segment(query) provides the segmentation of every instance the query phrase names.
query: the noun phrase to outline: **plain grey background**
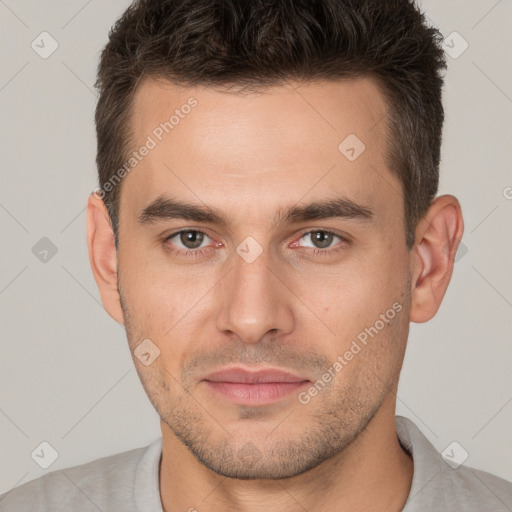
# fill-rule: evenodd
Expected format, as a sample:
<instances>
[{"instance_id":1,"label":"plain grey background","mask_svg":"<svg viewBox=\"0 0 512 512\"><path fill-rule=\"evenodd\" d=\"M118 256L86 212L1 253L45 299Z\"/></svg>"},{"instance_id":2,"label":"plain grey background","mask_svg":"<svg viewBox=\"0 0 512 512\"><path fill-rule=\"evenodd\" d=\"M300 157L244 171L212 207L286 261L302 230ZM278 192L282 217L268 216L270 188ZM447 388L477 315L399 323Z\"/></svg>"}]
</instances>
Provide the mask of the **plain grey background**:
<instances>
[{"instance_id":1,"label":"plain grey background","mask_svg":"<svg viewBox=\"0 0 512 512\"><path fill-rule=\"evenodd\" d=\"M123 328L110 319L102 307L89 265L85 237L85 207L88 194L96 187L94 115L96 96L93 86L100 50L106 42L108 30L130 1L71 0L64 1L0 0L2 64L0 69L1 141L0 215L2 243L0 254L0 303L2 346L0 361L0 493L48 472L147 444L160 435L159 419L142 389L130 356ZM512 5L510 0L426 0L421 3L432 23L439 27L447 41L448 67L444 97L446 115L439 194L451 193L460 200L466 225L452 280L438 315L427 324L412 324L396 411L412 419L441 453L448 447L468 456L464 464L489 471L512 481L512 375L511 368L512 294L512 67L510 57L512 46ZM49 469L41 469L30 454L52 451L41 442L49 442L58 456Z\"/></svg>"}]
</instances>

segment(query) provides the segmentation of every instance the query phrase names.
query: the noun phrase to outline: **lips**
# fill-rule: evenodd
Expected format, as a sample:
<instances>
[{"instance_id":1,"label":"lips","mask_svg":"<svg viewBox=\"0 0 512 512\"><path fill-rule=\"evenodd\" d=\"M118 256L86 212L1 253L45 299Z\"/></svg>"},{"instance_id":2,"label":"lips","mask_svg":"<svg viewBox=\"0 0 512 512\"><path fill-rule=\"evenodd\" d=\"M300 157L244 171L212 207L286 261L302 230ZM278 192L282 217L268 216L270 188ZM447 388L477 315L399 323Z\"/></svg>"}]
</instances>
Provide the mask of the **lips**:
<instances>
[{"instance_id":1,"label":"lips","mask_svg":"<svg viewBox=\"0 0 512 512\"><path fill-rule=\"evenodd\" d=\"M305 378L283 370L269 368L251 371L241 367L230 367L213 372L202 380L211 392L238 405L266 405L280 400L303 387L311 382Z\"/></svg>"},{"instance_id":2,"label":"lips","mask_svg":"<svg viewBox=\"0 0 512 512\"><path fill-rule=\"evenodd\" d=\"M285 371L270 368L253 371L246 370L240 367L236 368L228 368L217 371L207 376L204 380L215 382L244 383L245 384L273 383L284 382L289 383L306 381L306 379Z\"/></svg>"}]
</instances>

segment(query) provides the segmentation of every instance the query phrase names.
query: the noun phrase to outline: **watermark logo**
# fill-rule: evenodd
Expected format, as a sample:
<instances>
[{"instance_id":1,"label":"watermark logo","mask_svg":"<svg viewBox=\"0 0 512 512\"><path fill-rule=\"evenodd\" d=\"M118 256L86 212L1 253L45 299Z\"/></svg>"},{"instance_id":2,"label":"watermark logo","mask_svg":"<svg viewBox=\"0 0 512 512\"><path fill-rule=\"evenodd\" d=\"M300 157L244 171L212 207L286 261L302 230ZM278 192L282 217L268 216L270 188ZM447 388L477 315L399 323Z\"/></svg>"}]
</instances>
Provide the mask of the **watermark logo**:
<instances>
[{"instance_id":1,"label":"watermark logo","mask_svg":"<svg viewBox=\"0 0 512 512\"><path fill-rule=\"evenodd\" d=\"M47 32L43 31L33 40L31 44L31 48L43 59L47 59L58 49L59 45L57 41Z\"/></svg>"},{"instance_id":2,"label":"watermark logo","mask_svg":"<svg viewBox=\"0 0 512 512\"><path fill-rule=\"evenodd\" d=\"M56 461L58 457L58 453L56 449L49 443L47 441L43 441L33 450L31 454L31 458L43 469L47 469Z\"/></svg>"},{"instance_id":3,"label":"watermark logo","mask_svg":"<svg viewBox=\"0 0 512 512\"><path fill-rule=\"evenodd\" d=\"M461 465L469 458L469 454L461 444L456 441L453 441L443 450L441 454L443 458L448 465L454 469L458 468Z\"/></svg>"},{"instance_id":4,"label":"watermark logo","mask_svg":"<svg viewBox=\"0 0 512 512\"><path fill-rule=\"evenodd\" d=\"M134 350L134 354L141 363L147 366L151 365L160 355L160 349L149 339L144 339Z\"/></svg>"},{"instance_id":5,"label":"watermark logo","mask_svg":"<svg viewBox=\"0 0 512 512\"><path fill-rule=\"evenodd\" d=\"M253 467L257 463L261 460L262 456L260 451L254 444L249 442L244 445L237 453L237 458L243 462L245 466Z\"/></svg>"},{"instance_id":6,"label":"watermark logo","mask_svg":"<svg viewBox=\"0 0 512 512\"><path fill-rule=\"evenodd\" d=\"M42 237L32 248L32 252L42 263L46 263L50 261L54 257L58 250L57 246L47 237Z\"/></svg>"},{"instance_id":7,"label":"watermark logo","mask_svg":"<svg viewBox=\"0 0 512 512\"><path fill-rule=\"evenodd\" d=\"M445 52L453 59L457 59L466 51L469 46L468 42L462 37L460 33L454 31L449 34L444 40L442 46Z\"/></svg>"},{"instance_id":8,"label":"watermark logo","mask_svg":"<svg viewBox=\"0 0 512 512\"><path fill-rule=\"evenodd\" d=\"M365 150L365 144L354 134L349 134L338 146L339 151L351 162L355 161Z\"/></svg>"},{"instance_id":9,"label":"watermark logo","mask_svg":"<svg viewBox=\"0 0 512 512\"><path fill-rule=\"evenodd\" d=\"M248 236L237 246L236 251L247 263L251 263L255 261L263 251L263 249L259 243L252 237Z\"/></svg>"}]
</instances>

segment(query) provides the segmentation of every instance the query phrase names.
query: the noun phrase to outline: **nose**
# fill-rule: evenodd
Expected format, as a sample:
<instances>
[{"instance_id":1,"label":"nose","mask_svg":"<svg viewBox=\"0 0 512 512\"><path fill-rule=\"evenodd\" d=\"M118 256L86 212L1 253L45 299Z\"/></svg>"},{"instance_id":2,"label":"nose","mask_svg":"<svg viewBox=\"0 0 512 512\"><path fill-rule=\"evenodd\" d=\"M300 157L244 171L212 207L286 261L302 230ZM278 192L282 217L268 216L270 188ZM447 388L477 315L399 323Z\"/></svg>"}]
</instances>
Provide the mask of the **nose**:
<instances>
[{"instance_id":1,"label":"nose","mask_svg":"<svg viewBox=\"0 0 512 512\"><path fill-rule=\"evenodd\" d=\"M222 281L222 285L217 290L222 295L218 297L219 310L216 319L217 329L225 334L234 333L243 343L252 344L260 342L265 335L271 331L276 335L290 332L294 329L293 300L294 296L288 285L279 274L279 269L272 265L265 249L254 261L248 262L237 253L232 256L232 269Z\"/></svg>"}]
</instances>

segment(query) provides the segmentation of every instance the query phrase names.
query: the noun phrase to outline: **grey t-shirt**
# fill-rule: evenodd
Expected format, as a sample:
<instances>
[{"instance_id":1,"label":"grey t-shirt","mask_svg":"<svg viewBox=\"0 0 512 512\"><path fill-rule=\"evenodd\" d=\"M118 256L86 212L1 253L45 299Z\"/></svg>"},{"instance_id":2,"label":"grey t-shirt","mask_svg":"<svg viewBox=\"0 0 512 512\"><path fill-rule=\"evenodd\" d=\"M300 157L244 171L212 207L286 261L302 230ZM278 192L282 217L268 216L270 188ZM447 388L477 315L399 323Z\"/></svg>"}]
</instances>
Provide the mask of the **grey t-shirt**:
<instances>
[{"instance_id":1,"label":"grey t-shirt","mask_svg":"<svg viewBox=\"0 0 512 512\"><path fill-rule=\"evenodd\" d=\"M0 512L48 512L67 511L80 512L162 512L159 489L159 465L162 447L160 437L148 446L106 457L78 466L55 471L19 486L0 496ZM512 483L491 474L462 465L454 469L446 462L411 420L396 415L397 432L401 444L413 457L414 471L411 489L403 512L477 512L503 512L512 511ZM199 503L190 505L201 511Z\"/></svg>"}]
</instances>

